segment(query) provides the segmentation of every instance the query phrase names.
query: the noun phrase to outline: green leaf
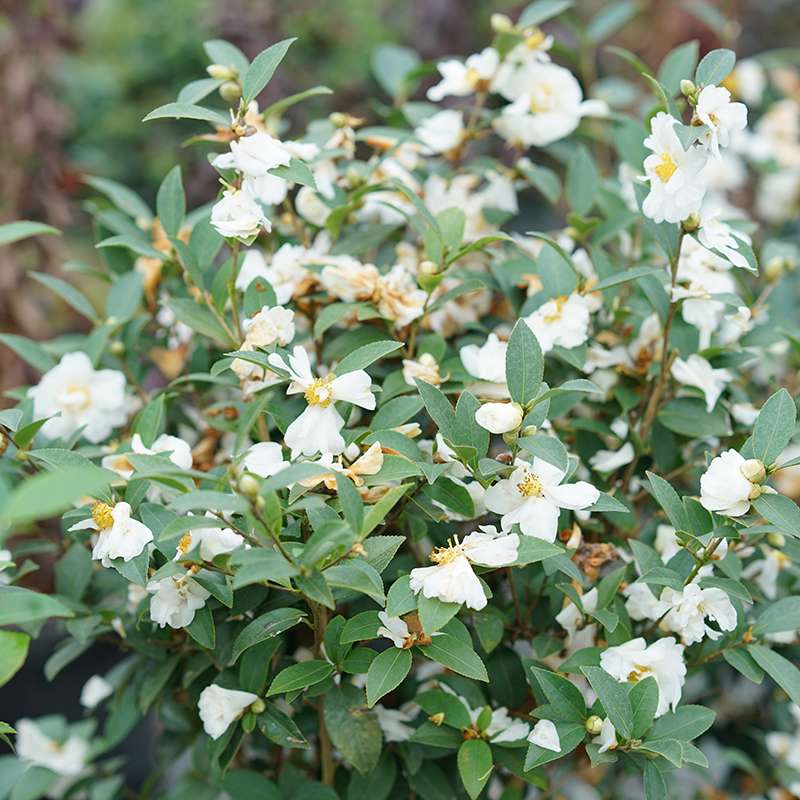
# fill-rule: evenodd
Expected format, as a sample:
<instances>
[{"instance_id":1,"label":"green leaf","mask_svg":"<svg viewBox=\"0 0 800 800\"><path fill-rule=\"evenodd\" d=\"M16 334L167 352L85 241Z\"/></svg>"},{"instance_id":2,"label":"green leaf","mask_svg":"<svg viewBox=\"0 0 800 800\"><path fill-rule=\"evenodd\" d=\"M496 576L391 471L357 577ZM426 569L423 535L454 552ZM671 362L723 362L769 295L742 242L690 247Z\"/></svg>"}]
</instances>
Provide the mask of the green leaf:
<instances>
[{"instance_id":1,"label":"green leaf","mask_svg":"<svg viewBox=\"0 0 800 800\"><path fill-rule=\"evenodd\" d=\"M766 607L758 617L753 627L752 633L756 636L761 636L799 629L800 625L800 597L794 596L780 599Z\"/></svg>"},{"instance_id":2,"label":"green leaf","mask_svg":"<svg viewBox=\"0 0 800 800\"><path fill-rule=\"evenodd\" d=\"M34 272L28 273L34 280L50 289L60 297L69 305L79 313L92 321L97 321L97 315L92 305L72 284L53 276L42 273Z\"/></svg>"},{"instance_id":3,"label":"green leaf","mask_svg":"<svg viewBox=\"0 0 800 800\"><path fill-rule=\"evenodd\" d=\"M209 510L217 512L230 511L241 513L245 513L249 507L247 501L242 497L227 493L208 490L192 490L174 499L169 505L169 509L178 513L194 510Z\"/></svg>"},{"instance_id":4,"label":"green leaf","mask_svg":"<svg viewBox=\"0 0 800 800\"><path fill-rule=\"evenodd\" d=\"M680 81L693 74L698 61L698 40L692 40L677 47L668 53L660 65L657 77L669 95L674 97L680 90Z\"/></svg>"},{"instance_id":5,"label":"green leaf","mask_svg":"<svg viewBox=\"0 0 800 800\"><path fill-rule=\"evenodd\" d=\"M217 39L204 42L203 47L211 62L232 68L238 73L240 78L247 70L250 63L245 55L239 48L227 41Z\"/></svg>"},{"instance_id":6,"label":"green leaf","mask_svg":"<svg viewBox=\"0 0 800 800\"><path fill-rule=\"evenodd\" d=\"M352 559L323 570L323 575L328 584L333 587L349 589L367 595L382 605L385 601L382 579L375 569L362 559Z\"/></svg>"},{"instance_id":7,"label":"green leaf","mask_svg":"<svg viewBox=\"0 0 800 800\"><path fill-rule=\"evenodd\" d=\"M281 165L269 170L269 174L279 177L289 182L309 187L316 190L317 186L313 173L307 164L301 160L292 157L288 165Z\"/></svg>"},{"instance_id":8,"label":"green leaf","mask_svg":"<svg viewBox=\"0 0 800 800\"><path fill-rule=\"evenodd\" d=\"M359 533L363 525L364 513L364 505L360 495L354 484L347 476L337 472L336 476L337 491L343 515L355 534Z\"/></svg>"},{"instance_id":9,"label":"green leaf","mask_svg":"<svg viewBox=\"0 0 800 800\"><path fill-rule=\"evenodd\" d=\"M687 741L697 738L710 728L715 718L715 712L702 706L690 705L679 706L675 712L668 712L657 719L650 734L649 739L670 738Z\"/></svg>"},{"instance_id":10,"label":"green leaf","mask_svg":"<svg viewBox=\"0 0 800 800\"><path fill-rule=\"evenodd\" d=\"M751 681L757 684L762 682L764 675L764 671L760 668L751 655L741 649L727 649L722 652L723 657L728 664L734 668Z\"/></svg>"},{"instance_id":11,"label":"green leaf","mask_svg":"<svg viewBox=\"0 0 800 800\"><path fill-rule=\"evenodd\" d=\"M658 685L654 677L650 676L632 685L628 697L633 714L633 726L632 731L635 738L643 738L653 722L659 701L659 690Z\"/></svg>"},{"instance_id":12,"label":"green leaf","mask_svg":"<svg viewBox=\"0 0 800 800\"><path fill-rule=\"evenodd\" d=\"M346 644L358 641L370 640L377 637L377 631L381 624L377 611L364 611L348 619L343 628L338 641L342 644Z\"/></svg>"},{"instance_id":13,"label":"green leaf","mask_svg":"<svg viewBox=\"0 0 800 800\"><path fill-rule=\"evenodd\" d=\"M615 729L623 738L628 739L632 736L634 722L633 717L633 712L626 687L618 682L600 667L582 667L581 670L598 696Z\"/></svg>"},{"instance_id":14,"label":"green leaf","mask_svg":"<svg viewBox=\"0 0 800 800\"><path fill-rule=\"evenodd\" d=\"M669 793L666 780L658 761L652 760L647 760L644 765L643 782L644 794L645 800L667 800Z\"/></svg>"},{"instance_id":15,"label":"green leaf","mask_svg":"<svg viewBox=\"0 0 800 800\"><path fill-rule=\"evenodd\" d=\"M167 306L175 315L178 320L187 325L196 332L220 342L226 343L233 341L223 326L207 308L198 304L193 300L185 298L173 298L167 302ZM233 345L239 345L235 341Z\"/></svg>"},{"instance_id":16,"label":"green leaf","mask_svg":"<svg viewBox=\"0 0 800 800\"><path fill-rule=\"evenodd\" d=\"M522 536L520 540L517 559L514 566L521 566L539 562L555 556L559 556L564 554L564 549L554 544L534 537Z\"/></svg>"},{"instance_id":17,"label":"green leaf","mask_svg":"<svg viewBox=\"0 0 800 800\"><path fill-rule=\"evenodd\" d=\"M600 177L593 160L586 148L581 145L576 149L568 162L565 187L567 198L572 209L578 214L585 215L593 207L600 185Z\"/></svg>"},{"instance_id":18,"label":"green leaf","mask_svg":"<svg viewBox=\"0 0 800 800\"><path fill-rule=\"evenodd\" d=\"M695 83L700 86L713 84L718 85L728 76L735 66L736 57L733 51L726 49L716 49L706 54L700 62L695 73Z\"/></svg>"},{"instance_id":19,"label":"green leaf","mask_svg":"<svg viewBox=\"0 0 800 800\"><path fill-rule=\"evenodd\" d=\"M160 223L168 236L177 238L186 213L186 201L183 186L180 166L176 165L167 175L158 190L156 207Z\"/></svg>"},{"instance_id":20,"label":"green leaf","mask_svg":"<svg viewBox=\"0 0 800 800\"><path fill-rule=\"evenodd\" d=\"M292 106L309 98L322 95L329 95L334 92L328 87L323 85L318 85L297 93L282 98L264 109L263 115L265 119L280 117L286 110Z\"/></svg>"},{"instance_id":21,"label":"green leaf","mask_svg":"<svg viewBox=\"0 0 800 800\"><path fill-rule=\"evenodd\" d=\"M485 741L478 739L470 739L462 742L457 755L457 764L462 783L471 800L476 800L490 778L493 767L493 762L491 749Z\"/></svg>"},{"instance_id":22,"label":"green leaf","mask_svg":"<svg viewBox=\"0 0 800 800\"><path fill-rule=\"evenodd\" d=\"M568 713L576 720L585 720L587 713L585 700L579 689L572 683L560 675L536 666L530 666L531 671L549 703Z\"/></svg>"},{"instance_id":23,"label":"green leaf","mask_svg":"<svg viewBox=\"0 0 800 800\"><path fill-rule=\"evenodd\" d=\"M779 494L764 494L754 500L753 504L759 513L782 532L795 537L800 537L800 508L789 498Z\"/></svg>"},{"instance_id":24,"label":"green leaf","mask_svg":"<svg viewBox=\"0 0 800 800\"><path fill-rule=\"evenodd\" d=\"M516 323L509 339L506 354L506 374L509 391L512 399L524 407L535 398L539 390L543 376L544 362L542 352L536 337L524 320L519 319Z\"/></svg>"},{"instance_id":25,"label":"green leaf","mask_svg":"<svg viewBox=\"0 0 800 800\"><path fill-rule=\"evenodd\" d=\"M23 665L27 656L30 639L28 634L19 632L0 630L0 686L8 683Z\"/></svg>"},{"instance_id":26,"label":"green leaf","mask_svg":"<svg viewBox=\"0 0 800 800\"><path fill-rule=\"evenodd\" d=\"M546 21L559 15L574 5L570 0L536 0L529 4L521 13L517 24L520 27L537 26Z\"/></svg>"},{"instance_id":27,"label":"green leaf","mask_svg":"<svg viewBox=\"0 0 800 800\"><path fill-rule=\"evenodd\" d=\"M425 656L466 677L481 681L488 682L489 678L482 660L467 643L448 633L441 633L432 639L432 644L420 648Z\"/></svg>"},{"instance_id":28,"label":"green leaf","mask_svg":"<svg viewBox=\"0 0 800 800\"><path fill-rule=\"evenodd\" d=\"M235 663L244 651L266 640L274 637L295 626L308 615L298 608L285 607L275 609L261 615L247 625L239 634L234 641L231 656L231 663Z\"/></svg>"},{"instance_id":29,"label":"green leaf","mask_svg":"<svg viewBox=\"0 0 800 800\"><path fill-rule=\"evenodd\" d=\"M672 525L678 530L689 531L689 526L688 516L680 497L675 490L667 481L651 472L647 471L646 474L654 497L665 512Z\"/></svg>"},{"instance_id":30,"label":"green leaf","mask_svg":"<svg viewBox=\"0 0 800 800\"><path fill-rule=\"evenodd\" d=\"M324 660L308 660L310 661L299 662L287 667L277 674L267 691L266 696L271 696L288 692L293 692L308 688L328 678L334 671L334 666Z\"/></svg>"},{"instance_id":31,"label":"green leaf","mask_svg":"<svg viewBox=\"0 0 800 800\"><path fill-rule=\"evenodd\" d=\"M214 622L212 614L208 606L204 606L197 610L191 623L185 627L186 632L199 644L206 649L213 650L216 642L216 634Z\"/></svg>"},{"instance_id":32,"label":"green leaf","mask_svg":"<svg viewBox=\"0 0 800 800\"><path fill-rule=\"evenodd\" d=\"M264 735L270 740L283 747L298 749L307 749L309 745L305 737L291 718L284 713L272 702L267 702L265 711L258 718L258 725Z\"/></svg>"},{"instance_id":33,"label":"green leaf","mask_svg":"<svg viewBox=\"0 0 800 800\"><path fill-rule=\"evenodd\" d=\"M367 673L366 687L367 703L370 708L381 698L399 686L408 674L412 663L411 650L398 648L393 646L379 654L371 663Z\"/></svg>"},{"instance_id":34,"label":"green leaf","mask_svg":"<svg viewBox=\"0 0 800 800\"><path fill-rule=\"evenodd\" d=\"M460 730L471 727L472 721L469 712L459 697L439 689L432 689L417 695L415 700L429 717L439 713L444 714L443 724Z\"/></svg>"},{"instance_id":35,"label":"green leaf","mask_svg":"<svg viewBox=\"0 0 800 800\"><path fill-rule=\"evenodd\" d=\"M115 181L95 176L83 176L83 182L105 195L121 211L134 220L141 220L148 224L152 219L153 215L151 210L138 194L127 187Z\"/></svg>"},{"instance_id":36,"label":"green leaf","mask_svg":"<svg viewBox=\"0 0 800 800\"><path fill-rule=\"evenodd\" d=\"M794 703L800 703L800 670L789 660L767 647L755 644L747 645L747 650L756 662L789 696Z\"/></svg>"},{"instance_id":37,"label":"green leaf","mask_svg":"<svg viewBox=\"0 0 800 800\"><path fill-rule=\"evenodd\" d=\"M265 88L295 39L291 38L281 41L265 49L256 56L242 77L243 101L246 105L256 98L259 93Z\"/></svg>"},{"instance_id":38,"label":"green leaf","mask_svg":"<svg viewBox=\"0 0 800 800\"><path fill-rule=\"evenodd\" d=\"M345 685L340 687L333 687L325 697L323 709L325 725L333 745L352 766L362 774L369 773L377 764L381 756L383 736L376 715L365 707L364 692L351 685Z\"/></svg>"},{"instance_id":39,"label":"green leaf","mask_svg":"<svg viewBox=\"0 0 800 800\"><path fill-rule=\"evenodd\" d=\"M414 50L394 43L385 43L376 47L371 54L370 63L372 73L383 90L391 97L396 100L406 96L407 88L406 76L420 65L420 58Z\"/></svg>"},{"instance_id":40,"label":"green leaf","mask_svg":"<svg viewBox=\"0 0 800 800\"><path fill-rule=\"evenodd\" d=\"M448 603L441 601L436 598L428 598L424 594L420 593L417 598L419 618L423 630L426 634L430 635L444 627L458 612L462 605L458 603Z\"/></svg>"},{"instance_id":41,"label":"green leaf","mask_svg":"<svg viewBox=\"0 0 800 800\"><path fill-rule=\"evenodd\" d=\"M112 317L121 322L130 319L136 312L140 306L144 290L142 277L140 273L132 270L119 276L112 285L107 296L105 313L108 318Z\"/></svg>"},{"instance_id":42,"label":"green leaf","mask_svg":"<svg viewBox=\"0 0 800 800\"><path fill-rule=\"evenodd\" d=\"M0 341L8 347L27 363L36 369L41 372L46 372L54 366L55 362L52 357L48 354L40 344L25 337L13 334L0 334Z\"/></svg>"},{"instance_id":43,"label":"green leaf","mask_svg":"<svg viewBox=\"0 0 800 800\"><path fill-rule=\"evenodd\" d=\"M8 526L17 525L54 516L72 507L75 501L83 497L103 495L109 486L115 474L94 466L84 466L49 472L32 476L12 490L5 500L0 515L0 520Z\"/></svg>"},{"instance_id":44,"label":"green leaf","mask_svg":"<svg viewBox=\"0 0 800 800\"><path fill-rule=\"evenodd\" d=\"M424 381L415 378L415 383L429 415L436 424L443 437L452 441L456 439L456 421L454 409L445 395L436 387Z\"/></svg>"},{"instance_id":45,"label":"green leaf","mask_svg":"<svg viewBox=\"0 0 800 800\"><path fill-rule=\"evenodd\" d=\"M363 369L380 359L403 347L403 343L389 340L366 344L345 356L335 367L335 375L340 376L353 371Z\"/></svg>"},{"instance_id":46,"label":"green leaf","mask_svg":"<svg viewBox=\"0 0 800 800\"><path fill-rule=\"evenodd\" d=\"M169 118L202 120L217 126L229 128L231 123L229 118L219 112L193 104L173 102L161 106L153 110L143 118L143 122L159 119Z\"/></svg>"},{"instance_id":47,"label":"green leaf","mask_svg":"<svg viewBox=\"0 0 800 800\"><path fill-rule=\"evenodd\" d=\"M794 433L796 421L796 406L791 396L785 388L781 388L768 399L761 409L755 422L752 436L750 442L752 449L752 457L760 460L766 465L772 464L779 456L791 439Z\"/></svg>"},{"instance_id":48,"label":"green leaf","mask_svg":"<svg viewBox=\"0 0 800 800\"><path fill-rule=\"evenodd\" d=\"M51 226L42 223L31 221L17 221L0 225L0 246L7 245L37 235L62 235L59 230Z\"/></svg>"},{"instance_id":49,"label":"green leaf","mask_svg":"<svg viewBox=\"0 0 800 800\"><path fill-rule=\"evenodd\" d=\"M601 280L593 287L593 291L600 291L617 286L623 283L636 280L651 275L659 275L664 273L663 267L633 267L615 273Z\"/></svg>"},{"instance_id":50,"label":"green leaf","mask_svg":"<svg viewBox=\"0 0 800 800\"><path fill-rule=\"evenodd\" d=\"M74 616L73 612L62 603L58 598L15 586L0 586L0 625L20 625L24 623L47 619L53 617L70 617Z\"/></svg>"},{"instance_id":51,"label":"green leaf","mask_svg":"<svg viewBox=\"0 0 800 800\"><path fill-rule=\"evenodd\" d=\"M261 800L279 800L280 794L275 784L263 775L253 770L236 768L228 771L222 779L222 786L231 800L250 800L257 797ZM95 800L93 794L91 800Z\"/></svg>"},{"instance_id":52,"label":"green leaf","mask_svg":"<svg viewBox=\"0 0 800 800\"><path fill-rule=\"evenodd\" d=\"M731 430L728 415L720 403L710 412L706 411L705 401L698 398L676 398L667 403L658 414L658 419L661 424L668 429L683 436L691 438L701 438L711 436L718 436L722 437L730 435Z\"/></svg>"}]
</instances>

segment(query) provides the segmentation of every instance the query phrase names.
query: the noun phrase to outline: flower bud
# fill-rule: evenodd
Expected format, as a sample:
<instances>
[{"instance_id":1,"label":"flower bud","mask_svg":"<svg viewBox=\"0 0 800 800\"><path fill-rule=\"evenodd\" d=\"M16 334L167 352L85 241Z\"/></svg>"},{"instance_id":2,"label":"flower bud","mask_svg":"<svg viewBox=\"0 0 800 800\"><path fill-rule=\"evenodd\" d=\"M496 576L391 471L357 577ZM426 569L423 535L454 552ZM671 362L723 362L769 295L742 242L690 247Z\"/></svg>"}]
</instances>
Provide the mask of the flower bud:
<instances>
[{"instance_id":1,"label":"flower bud","mask_svg":"<svg viewBox=\"0 0 800 800\"><path fill-rule=\"evenodd\" d=\"M777 548L781 548L785 546L786 541L785 536L781 534L776 532L772 532L767 535L767 542L772 546Z\"/></svg>"},{"instance_id":2,"label":"flower bud","mask_svg":"<svg viewBox=\"0 0 800 800\"><path fill-rule=\"evenodd\" d=\"M250 707L250 711L256 715L262 713L266 708L265 701L259 698L253 702Z\"/></svg>"},{"instance_id":3,"label":"flower bud","mask_svg":"<svg viewBox=\"0 0 800 800\"><path fill-rule=\"evenodd\" d=\"M696 231L700 227L701 221L699 216L696 212L688 216L682 223L682 228L684 232L688 233Z\"/></svg>"},{"instance_id":4,"label":"flower bud","mask_svg":"<svg viewBox=\"0 0 800 800\"><path fill-rule=\"evenodd\" d=\"M125 347L124 343L118 340L112 341L109 348L111 353L115 356L120 357L125 353Z\"/></svg>"},{"instance_id":5,"label":"flower bud","mask_svg":"<svg viewBox=\"0 0 800 800\"><path fill-rule=\"evenodd\" d=\"M347 124L347 116L340 112L334 112L329 115L328 119L334 126L338 128L345 127Z\"/></svg>"},{"instance_id":6,"label":"flower bud","mask_svg":"<svg viewBox=\"0 0 800 800\"><path fill-rule=\"evenodd\" d=\"M528 437L535 436L538 430L538 427L534 425L529 425L524 427L520 433L520 437Z\"/></svg>"},{"instance_id":7,"label":"flower bud","mask_svg":"<svg viewBox=\"0 0 800 800\"><path fill-rule=\"evenodd\" d=\"M428 717L428 720L438 727L442 725L444 721L445 715L442 711L432 715Z\"/></svg>"},{"instance_id":8,"label":"flower bud","mask_svg":"<svg viewBox=\"0 0 800 800\"><path fill-rule=\"evenodd\" d=\"M747 459L740 467L740 471L745 478L755 484L762 484L766 478L766 468L762 461L758 459Z\"/></svg>"},{"instance_id":9,"label":"flower bud","mask_svg":"<svg viewBox=\"0 0 800 800\"><path fill-rule=\"evenodd\" d=\"M507 33L514 30L514 26L512 20L507 15L499 13L495 13L491 15L490 21L492 30L497 33Z\"/></svg>"},{"instance_id":10,"label":"flower bud","mask_svg":"<svg viewBox=\"0 0 800 800\"><path fill-rule=\"evenodd\" d=\"M691 80L687 79L680 80L680 90L682 94L688 98L696 93L697 89L695 85Z\"/></svg>"},{"instance_id":11,"label":"flower bud","mask_svg":"<svg viewBox=\"0 0 800 800\"><path fill-rule=\"evenodd\" d=\"M791 270L791 264L788 259L782 256L776 256L768 261L764 269L765 275L770 282L778 279Z\"/></svg>"},{"instance_id":12,"label":"flower bud","mask_svg":"<svg viewBox=\"0 0 800 800\"><path fill-rule=\"evenodd\" d=\"M592 735L599 735L602 728L602 719L596 715L592 715L585 721L585 727L587 732Z\"/></svg>"},{"instance_id":13,"label":"flower bud","mask_svg":"<svg viewBox=\"0 0 800 800\"><path fill-rule=\"evenodd\" d=\"M8 447L9 442L9 438L4 432L0 430L0 456L2 456L6 451Z\"/></svg>"},{"instance_id":14,"label":"flower bud","mask_svg":"<svg viewBox=\"0 0 800 800\"><path fill-rule=\"evenodd\" d=\"M238 77L238 71L229 66L215 63L208 66L206 70L209 76L215 79L225 81L232 81Z\"/></svg>"},{"instance_id":15,"label":"flower bud","mask_svg":"<svg viewBox=\"0 0 800 800\"><path fill-rule=\"evenodd\" d=\"M238 488L241 493L247 497L252 499L258 496L260 489L260 481L251 474L243 474L238 482Z\"/></svg>"},{"instance_id":16,"label":"flower bud","mask_svg":"<svg viewBox=\"0 0 800 800\"><path fill-rule=\"evenodd\" d=\"M242 92L241 85L236 81L227 81L220 85L218 90L221 97L225 102L232 104L237 102L241 97Z\"/></svg>"},{"instance_id":17,"label":"flower bud","mask_svg":"<svg viewBox=\"0 0 800 800\"><path fill-rule=\"evenodd\" d=\"M426 259L419 263L419 273L427 275L432 275L436 274L439 270L438 266L435 262Z\"/></svg>"}]
</instances>

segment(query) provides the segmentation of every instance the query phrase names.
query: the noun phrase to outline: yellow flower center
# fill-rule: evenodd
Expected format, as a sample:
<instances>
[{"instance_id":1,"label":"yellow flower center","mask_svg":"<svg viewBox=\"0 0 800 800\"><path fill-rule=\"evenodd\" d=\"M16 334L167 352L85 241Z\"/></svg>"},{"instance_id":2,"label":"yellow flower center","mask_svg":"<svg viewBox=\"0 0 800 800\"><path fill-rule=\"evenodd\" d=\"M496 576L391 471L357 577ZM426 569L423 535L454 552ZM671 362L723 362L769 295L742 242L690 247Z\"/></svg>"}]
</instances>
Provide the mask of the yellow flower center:
<instances>
[{"instance_id":1,"label":"yellow flower center","mask_svg":"<svg viewBox=\"0 0 800 800\"><path fill-rule=\"evenodd\" d=\"M523 480L518 483L517 488L520 494L526 498L541 496L542 494L542 485L538 476L531 472L527 472Z\"/></svg>"},{"instance_id":2,"label":"yellow flower center","mask_svg":"<svg viewBox=\"0 0 800 800\"><path fill-rule=\"evenodd\" d=\"M536 50L542 45L546 38L544 33L540 28L536 27L526 31L527 35L524 41L526 47L531 50Z\"/></svg>"},{"instance_id":3,"label":"yellow flower center","mask_svg":"<svg viewBox=\"0 0 800 800\"><path fill-rule=\"evenodd\" d=\"M563 310L568 298L562 295L553 301L554 307L553 312L545 315L543 320L548 323L552 323L560 320L563 313Z\"/></svg>"},{"instance_id":4,"label":"yellow flower center","mask_svg":"<svg viewBox=\"0 0 800 800\"><path fill-rule=\"evenodd\" d=\"M551 110L554 97L554 89L550 84L542 83L537 88L537 96L531 98L530 109L532 113L543 113Z\"/></svg>"},{"instance_id":5,"label":"yellow flower center","mask_svg":"<svg viewBox=\"0 0 800 800\"><path fill-rule=\"evenodd\" d=\"M126 455L121 455L116 457L112 463L112 467L116 470L127 471L132 471L133 467L128 459Z\"/></svg>"},{"instance_id":6,"label":"yellow flower center","mask_svg":"<svg viewBox=\"0 0 800 800\"><path fill-rule=\"evenodd\" d=\"M69 385L66 390L66 394L63 399L63 405L71 411L76 412L87 409L91 404L91 394L88 387L84 385Z\"/></svg>"},{"instance_id":7,"label":"yellow flower center","mask_svg":"<svg viewBox=\"0 0 800 800\"><path fill-rule=\"evenodd\" d=\"M660 157L660 164L655 168L655 172L658 177L663 183L667 183L679 167L669 153L663 152Z\"/></svg>"},{"instance_id":8,"label":"yellow flower center","mask_svg":"<svg viewBox=\"0 0 800 800\"><path fill-rule=\"evenodd\" d=\"M190 532L186 532L181 538L179 542L178 549L183 556L191 549L192 543L192 536Z\"/></svg>"},{"instance_id":9,"label":"yellow flower center","mask_svg":"<svg viewBox=\"0 0 800 800\"><path fill-rule=\"evenodd\" d=\"M454 536L452 539L448 539L448 547L438 547L433 550L430 555L430 560L439 565L450 563L458 557L463 554L463 547L458 541L458 537Z\"/></svg>"},{"instance_id":10,"label":"yellow flower center","mask_svg":"<svg viewBox=\"0 0 800 800\"><path fill-rule=\"evenodd\" d=\"M112 527L114 522L113 517L113 507L108 504L101 502L97 502L92 506L91 511L92 518L100 531L105 530Z\"/></svg>"},{"instance_id":11,"label":"yellow flower center","mask_svg":"<svg viewBox=\"0 0 800 800\"><path fill-rule=\"evenodd\" d=\"M312 406L318 405L324 408L328 407L333 400L333 397L329 385L335 378L335 374L331 373L324 377L315 379L309 387L305 390L304 395L307 403Z\"/></svg>"},{"instance_id":12,"label":"yellow flower center","mask_svg":"<svg viewBox=\"0 0 800 800\"><path fill-rule=\"evenodd\" d=\"M652 672L650 667L638 664L635 664L633 670L627 675L627 681L635 683Z\"/></svg>"}]
</instances>

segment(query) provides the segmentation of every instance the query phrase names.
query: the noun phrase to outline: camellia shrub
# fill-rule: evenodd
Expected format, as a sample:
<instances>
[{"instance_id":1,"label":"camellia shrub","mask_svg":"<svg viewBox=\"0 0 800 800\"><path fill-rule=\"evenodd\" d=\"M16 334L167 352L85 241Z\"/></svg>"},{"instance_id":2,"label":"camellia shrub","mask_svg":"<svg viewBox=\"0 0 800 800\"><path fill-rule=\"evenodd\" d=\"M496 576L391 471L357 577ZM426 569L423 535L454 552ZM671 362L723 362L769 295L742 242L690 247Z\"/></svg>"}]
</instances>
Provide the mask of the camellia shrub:
<instances>
[{"instance_id":1,"label":"camellia shrub","mask_svg":"<svg viewBox=\"0 0 800 800\"><path fill-rule=\"evenodd\" d=\"M187 210L179 168L166 175L153 210L129 189L96 176L89 183L107 297L102 311L61 277L33 276L91 322L91 331L40 343L6 334L1 339L40 373L37 384L10 392L15 405L0 412L1 437L0 680L11 680L46 621L61 636L44 669L49 681L99 640L119 645L119 663L80 692L86 717L7 720L2 729L10 749L0 759L0 798L140 796L124 783L122 742L145 717L153 734L153 772L142 798L354 798L691 797L728 785L735 797L800 796L798 535L796 405L788 390L798 363L796 249L784 224L796 211L800 141L795 82L775 54L738 63L729 49L699 54L696 41L675 48L655 72L620 48L607 55L620 74L593 83L579 54L538 27L568 5L539 0L516 21L493 17L494 39L481 53L426 66L405 49L381 49L373 62L381 86L395 98L378 127L342 112L292 132L284 113L325 86L259 108L257 99L292 44L276 43L251 61L226 41L208 41L209 71L147 117L194 119L192 145L206 147L221 190L207 205ZM51 554L54 592L28 589L37 554ZM4 242L48 231L32 222L0 228ZM418 80L432 73L426 101L412 101ZM581 41L597 47L605 17Z\"/></svg>"}]
</instances>

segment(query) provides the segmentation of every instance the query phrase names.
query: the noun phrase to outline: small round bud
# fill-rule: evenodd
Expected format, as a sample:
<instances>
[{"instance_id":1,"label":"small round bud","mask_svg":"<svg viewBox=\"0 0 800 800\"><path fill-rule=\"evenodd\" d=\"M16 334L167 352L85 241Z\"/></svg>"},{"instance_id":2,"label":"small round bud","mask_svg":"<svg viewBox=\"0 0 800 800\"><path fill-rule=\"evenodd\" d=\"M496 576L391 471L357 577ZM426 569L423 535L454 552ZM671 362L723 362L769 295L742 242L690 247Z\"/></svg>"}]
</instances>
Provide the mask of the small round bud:
<instances>
[{"instance_id":1,"label":"small round bud","mask_svg":"<svg viewBox=\"0 0 800 800\"><path fill-rule=\"evenodd\" d=\"M432 275L436 274L439 270L438 266L435 262L426 259L422 261L419 265L419 273L427 275Z\"/></svg>"},{"instance_id":2,"label":"small round bud","mask_svg":"<svg viewBox=\"0 0 800 800\"><path fill-rule=\"evenodd\" d=\"M772 532L767 535L767 542L772 546L779 549L784 547L786 542L785 536L776 532Z\"/></svg>"},{"instance_id":3,"label":"small round bud","mask_svg":"<svg viewBox=\"0 0 800 800\"><path fill-rule=\"evenodd\" d=\"M236 81L225 81L219 88L219 94L224 101L231 104L236 103L241 98L242 92L241 85Z\"/></svg>"},{"instance_id":4,"label":"small round bud","mask_svg":"<svg viewBox=\"0 0 800 800\"><path fill-rule=\"evenodd\" d=\"M266 709L266 705L263 699L259 698L250 705L250 711L256 715L262 713Z\"/></svg>"},{"instance_id":5,"label":"small round bud","mask_svg":"<svg viewBox=\"0 0 800 800\"><path fill-rule=\"evenodd\" d=\"M682 223L683 231L689 233L695 231L700 227L701 223L700 216L696 213L691 213Z\"/></svg>"},{"instance_id":6,"label":"small round bud","mask_svg":"<svg viewBox=\"0 0 800 800\"><path fill-rule=\"evenodd\" d=\"M109 316L106 320L106 324L110 327L113 327L119 324L120 320L115 316L111 315L113 316Z\"/></svg>"},{"instance_id":7,"label":"small round bud","mask_svg":"<svg viewBox=\"0 0 800 800\"><path fill-rule=\"evenodd\" d=\"M258 479L247 472L246 474L242 475L238 482L238 487L240 492L247 497L252 499L258 496L260 489L260 483Z\"/></svg>"},{"instance_id":8,"label":"small round bud","mask_svg":"<svg viewBox=\"0 0 800 800\"><path fill-rule=\"evenodd\" d=\"M9 438L4 432L0 430L0 456L2 456L6 451L8 447L9 442Z\"/></svg>"},{"instance_id":9,"label":"small round bud","mask_svg":"<svg viewBox=\"0 0 800 800\"><path fill-rule=\"evenodd\" d=\"M225 81L232 81L238 77L238 71L229 66L215 63L208 66L206 70L209 76L215 79Z\"/></svg>"},{"instance_id":10,"label":"small round bud","mask_svg":"<svg viewBox=\"0 0 800 800\"><path fill-rule=\"evenodd\" d=\"M339 128L347 126L347 116L340 112L334 112L329 115L328 119L334 126Z\"/></svg>"},{"instance_id":11,"label":"small round bud","mask_svg":"<svg viewBox=\"0 0 800 800\"><path fill-rule=\"evenodd\" d=\"M263 496L259 495L259 496L255 498L255 505L258 510L263 510L266 506L266 502Z\"/></svg>"},{"instance_id":12,"label":"small round bud","mask_svg":"<svg viewBox=\"0 0 800 800\"><path fill-rule=\"evenodd\" d=\"M125 347L124 343L118 340L114 340L116 341L111 342L109 349L112 354L120 358L125 352Z\"/></svg>"},{"instance_id":13,"label":"small round bud","mask_svg":"<svg viewBox=\"0 0 800 800\"><path fill-rule=\"evenodd\" d=\"M680 90L683 95L687 97L694 95L697 90L697 88L691 80L687 79L680 80Z\"/></svg>"},{"instance_id":14,"label":"small round bud","mask_svg":"<svg viewBox=\"0 0 800 800\"><path fill-rule=\"evenodd\" d=\"M596 715L592 715L586 720L585 725L586 731L592 735L599 735L602 728L602 719Z\"/></svg>"},{"instance_id":15,"label":"small round bud","mask_svg":"<svg viewBox=\"0 0 800 800\"><path fill-rule=\"evenodd\" d=\"M791 270L791 264L788 259L782 256L776 256L769 260L764 268L765 275L769 281L775 281Z\"/></svg>"},{"instance_id":16,"label":"small round bud","mask_svg":"<svg viewBox=\"0 0 800 800\"><path fill-rule=\"evenodd\" d=\"M522 437L528 437L536 435L537 431L538 431L538 427L534 425L528 425L521 430L520 435Z\"/></svg>"},{"instance_id":17,"label":"small round bud","mask_svg":"<svg viewBox=\"0 0 800 800\"><path fill-rule=\"evenodd\" d=\"M758 459L749 459L743 462L740 468L742 475L748 480L755 484L761 484L766 478L766 468L762 461Z\"/></svg>"},{"instance_id":18,"label":"small round bud","mask_svg":"<svg viewBox=\"0 0 800 800\"><path fill-rule=\"evenodd\" d=\"M507 15L499 13L493 13L490 18L492 30L498 33L507 33L514 30L514 26L512 20Z\"/></svg>"}]
</instances>

